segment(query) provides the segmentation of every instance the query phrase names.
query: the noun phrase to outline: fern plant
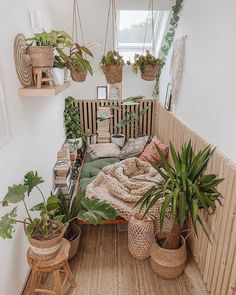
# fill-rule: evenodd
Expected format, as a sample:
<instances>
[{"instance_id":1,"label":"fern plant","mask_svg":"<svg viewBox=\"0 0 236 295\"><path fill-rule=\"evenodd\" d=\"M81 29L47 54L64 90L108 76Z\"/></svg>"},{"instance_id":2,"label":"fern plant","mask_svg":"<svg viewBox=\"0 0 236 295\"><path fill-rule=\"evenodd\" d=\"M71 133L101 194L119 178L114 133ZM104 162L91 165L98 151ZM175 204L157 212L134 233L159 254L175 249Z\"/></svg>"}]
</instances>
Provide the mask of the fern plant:
<instances>
[{"instance_id":1,"label":"fern plant","mask_svg":"<svg viewBox=\"0 0 236 295\"><path fill-rule=\"evenodd\" d=\"M195 233L197 234L197 223L200 223L205 233L209 236L199 215L200 209L205 209L208 214L213 214L216 209L216 201L221 204L220 199L222 196L216 187L224 180L219 178L214 174L207 174L206 169L209 161L214 151L208 146L196 153L194 152L190 140L189 143L182 146L180 153L176 151L170 142L170 150L174 165L173 168L168 162L166 158L159 148L156 147L161 157L161 167L156 167L157 170L163 178L162 182L154 185L143 195L137 203L136 206L140 205L140 210L145 209L145 215L158 202L162 201L162 205L160 213L160 226L162 231L165 216L170 205L172 212L172 217L173 221L172 228L167 237L162 247L169 249L178 249L180 242L180 234L184 224L188 217L190 217L192 222Z\"/></svg>"}]
</instances>

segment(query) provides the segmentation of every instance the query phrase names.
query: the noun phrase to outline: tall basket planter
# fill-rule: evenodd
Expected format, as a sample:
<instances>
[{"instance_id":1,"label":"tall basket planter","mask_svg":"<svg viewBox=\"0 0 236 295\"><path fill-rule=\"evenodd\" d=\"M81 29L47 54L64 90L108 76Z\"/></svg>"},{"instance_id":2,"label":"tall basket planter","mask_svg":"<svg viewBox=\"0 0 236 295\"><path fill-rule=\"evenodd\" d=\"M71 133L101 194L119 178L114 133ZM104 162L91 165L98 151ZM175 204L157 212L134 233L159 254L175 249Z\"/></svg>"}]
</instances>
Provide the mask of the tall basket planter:
<instances>
[{"instance_id":1,"label":"tall basket planter","mask_svg":"<svg viewBox=\"0 0 236 295\"><path fill-rule=\"evenodd\" d=\"M103 71L106 78L108 84L114 84L121 83L122 81L122 76L123 64L119 65L104 65L102 68Z\"/></svg>"},{"instance_id":2,"label":"tall basket planter","mask_svg":"<svg viewBox=\"0 0 236 295\"><path fill-rule=\"evenodd\" d=\"M157 76L159 71L160 71L160 66L158 65L153 65L147 64L149 65L145 65L144 69L141 72L141 77L142 79L147 81L151 81L155 80L156 76Z\"/></svg>"},{"instance_id":3,"label":"tall basket planter","mask_svg":"<svg viewBox=\"0 0 236 295\"><path fill-rule=\"evenodd\" d=\"M128 226L128 247L131 254L137 259L142 260L148 258L150 255L150 248L152 244L153 240L154 230L154 225L153 220L149 217L148 216L144 218L143 217L140 213L136 213L130 220Z\"/></svg>"},{"instance_id":4,"label":"tall basket planter","mask_svg":"<svg viewBox=\"0 0 236 295\"><path fill-rule=\"evenodd\" d=\"M51 46L29 46L28 51L29 54L31 59L33 69L34 68L51 68L53 67L54 55L53 47Z\"/></svg>"}]
</instances>

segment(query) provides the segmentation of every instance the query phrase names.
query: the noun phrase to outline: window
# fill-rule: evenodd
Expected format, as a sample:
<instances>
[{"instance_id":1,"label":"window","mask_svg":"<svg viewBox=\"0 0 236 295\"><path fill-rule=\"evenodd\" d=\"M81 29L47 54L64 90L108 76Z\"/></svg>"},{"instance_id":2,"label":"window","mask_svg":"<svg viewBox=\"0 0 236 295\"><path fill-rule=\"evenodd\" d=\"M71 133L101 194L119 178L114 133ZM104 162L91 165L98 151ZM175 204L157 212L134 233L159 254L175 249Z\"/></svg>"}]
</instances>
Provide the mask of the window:
<instances>
[{"instance_id":1,"label":"window","mask_svg":"<svg viewBox=\"0 0 236 295\"><path fill-rule=\"evenodd\" d=\"M153 51L154 48L154 54L157 56L161 47L162 40L165 32L168 19L169 13L168 11L154 11L153 15L154 35L152 32L152 12L145 10L119 10L117 19L118 23L118 41L117 48L118 50L124 58L125 61L129 60L133 63L134 54L137 53L141 54L147 50Z\"/></svg>"}]
</instances>

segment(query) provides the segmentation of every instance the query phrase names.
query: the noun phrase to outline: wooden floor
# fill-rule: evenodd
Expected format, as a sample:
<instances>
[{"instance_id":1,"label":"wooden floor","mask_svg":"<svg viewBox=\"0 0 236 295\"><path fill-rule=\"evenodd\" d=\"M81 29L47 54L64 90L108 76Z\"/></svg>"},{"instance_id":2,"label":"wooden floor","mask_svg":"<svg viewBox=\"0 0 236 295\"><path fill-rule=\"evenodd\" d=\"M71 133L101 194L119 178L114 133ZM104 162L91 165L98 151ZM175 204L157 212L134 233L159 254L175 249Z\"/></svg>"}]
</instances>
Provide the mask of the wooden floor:
<instances>
[{"instance_id":1,"label":"wooden floor","mask_svg":"<svg viewBox=\"0 0 236 295\"><path fill-rule=\"evenodd\" d=\"M173 280L166 280L162 279L153 272L149 265L149 260L139 261L133 258L129 253L127 246L127 232L118 232L116 225L103 225L101 226L83 225L80 247L77 255L70 263L73 273L76 279L77 285L77 289L69 289L66 287L64 294L67 295L173 295L189 295L193 294L196 295L207 294L206 289L196 265L194 261L190 259L186 268L185 272L179 279Z\"/></svg>"}]
</instances>

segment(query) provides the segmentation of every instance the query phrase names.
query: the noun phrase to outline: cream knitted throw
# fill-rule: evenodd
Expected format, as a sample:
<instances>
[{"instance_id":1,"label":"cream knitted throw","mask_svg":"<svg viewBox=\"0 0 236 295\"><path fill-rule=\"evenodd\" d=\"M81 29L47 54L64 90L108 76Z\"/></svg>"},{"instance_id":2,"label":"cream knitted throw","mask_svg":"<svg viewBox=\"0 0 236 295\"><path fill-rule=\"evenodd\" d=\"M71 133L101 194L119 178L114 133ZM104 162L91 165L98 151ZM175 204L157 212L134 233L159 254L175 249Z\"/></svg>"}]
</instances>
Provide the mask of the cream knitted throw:
<instances>
[{"instance_id":1,"label":"cream knitted throw","mask_svg":"<svg viewBox=\"0 0 236 295\"><path fill-rule=\"evenodd\" d=\"M152 182L158 182L162 180L162 178L152 166L151 164L142 161L135 157L133 158L129 158L113 165L106 166L88 186L86 192L86 196L90 198L100 199L105 201L115 208L120 216L127 220L129 220L133 214L139 211L139 208L133 208L134 205L147 190L155 184ZM161 203L151 210L150 214L156 216L157 218Z\"/></svg>"}]
</instances>

